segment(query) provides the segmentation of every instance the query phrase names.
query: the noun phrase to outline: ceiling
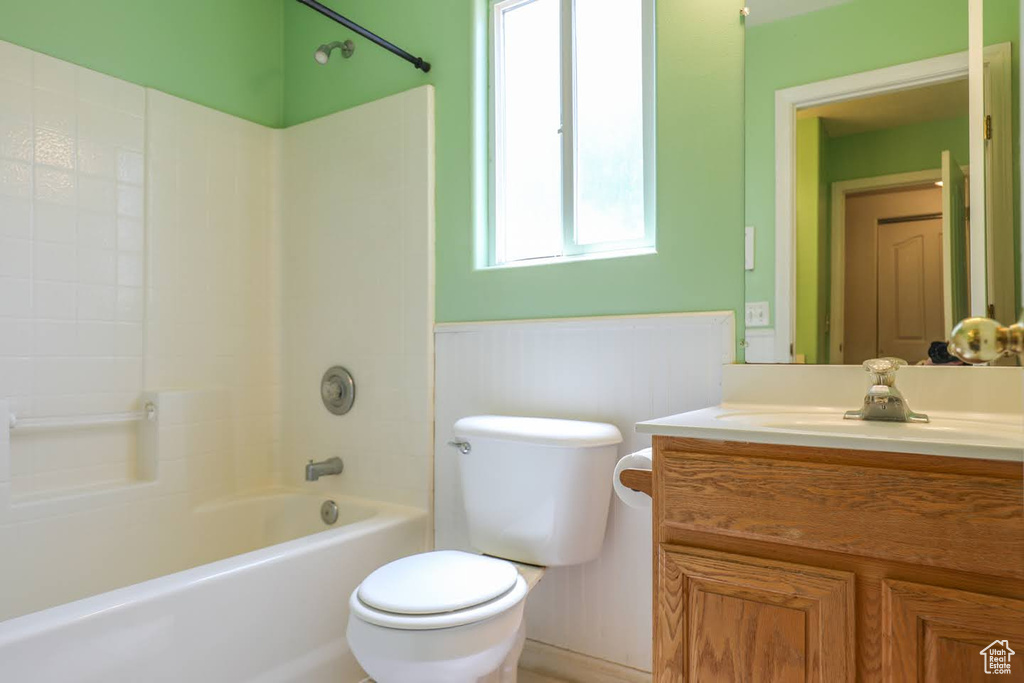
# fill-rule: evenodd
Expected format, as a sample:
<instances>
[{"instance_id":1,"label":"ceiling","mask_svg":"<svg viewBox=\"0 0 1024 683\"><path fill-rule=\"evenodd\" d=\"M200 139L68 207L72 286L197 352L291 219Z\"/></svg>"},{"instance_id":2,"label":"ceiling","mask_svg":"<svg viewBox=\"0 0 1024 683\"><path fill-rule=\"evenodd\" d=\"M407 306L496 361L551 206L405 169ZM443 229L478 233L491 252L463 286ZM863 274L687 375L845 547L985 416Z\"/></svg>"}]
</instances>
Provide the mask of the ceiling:
<instances>
[{"instance_id":1,"label":"ceiling","mask_svg":"<svg viewBox=\"0 0 1024 683\"><path fill-rule=\"evenodd\" d=\"M833 138L924 122L956 118L967 115L969 111L968 82L966 78L957 81L823 105L798 111L798 118L819 117L823 119L825 132Z\"/></svg>"},{"instance_id":2,"label":"ceiling","mask_svg":"<svg viewBox=\"0 0 1024 683\"><path fill-rule=\"evenodd\" d=\"M747 5L750 10L750 14L746 19L745 23L749 27L772 22L782 19L812 12L822 9L850 2L852 0L748 0Z\"/></svg>"}]
</instances>

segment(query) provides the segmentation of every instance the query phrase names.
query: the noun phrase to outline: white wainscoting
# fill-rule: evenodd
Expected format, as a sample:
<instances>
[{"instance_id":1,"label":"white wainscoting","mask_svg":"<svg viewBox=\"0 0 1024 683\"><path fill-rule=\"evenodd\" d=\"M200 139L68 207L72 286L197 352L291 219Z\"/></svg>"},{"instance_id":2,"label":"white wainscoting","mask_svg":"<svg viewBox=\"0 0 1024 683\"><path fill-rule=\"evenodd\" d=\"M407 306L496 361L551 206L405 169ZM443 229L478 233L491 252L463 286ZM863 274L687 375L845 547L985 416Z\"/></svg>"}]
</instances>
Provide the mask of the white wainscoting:
<instances>
[{"instance_id":1,"label":"white wainscoting","mask_svg":"<svg viewBox=\"0 0 1024 683\"><path fill-rule=\"evenodd\" d=\"M787 362L777 360L775 351L775 332L773 328L746 328L745 337L747 344L745 355L746 363L766 363Z\"/></svg>"},{"instance_id":2,"label":"white wainscoting","mask_svg":"<svg viewBox=\"0 0 1024 683\"><path fill-rule=\"evenodd\" d=\"M455 420L472 414L502 414L596 420L616 424L624 436L621 455L649 446L651 438L634 433L635 422L714 405L720 401L722 365L734 361L734 320L731 312L439 325L436 329L435 483L436 547L469 549L455 450L447 446ZM651 513L630 509L614 498L602 555L589 565L550 570L527 600L527 632L530 639L637 669L651 670Z\"/></svg>"}]
</instances>

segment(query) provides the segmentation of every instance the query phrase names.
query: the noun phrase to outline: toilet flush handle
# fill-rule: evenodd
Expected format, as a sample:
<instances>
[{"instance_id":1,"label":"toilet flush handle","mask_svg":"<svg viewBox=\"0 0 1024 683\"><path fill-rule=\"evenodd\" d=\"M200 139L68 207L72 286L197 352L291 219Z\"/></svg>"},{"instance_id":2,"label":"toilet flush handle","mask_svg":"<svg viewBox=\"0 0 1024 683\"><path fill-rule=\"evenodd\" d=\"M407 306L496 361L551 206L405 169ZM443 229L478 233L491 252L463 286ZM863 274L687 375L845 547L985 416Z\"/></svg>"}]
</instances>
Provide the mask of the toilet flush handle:
<instances>
[{"instance_id":1,"label":"toilet flush handle","mask_svg":"<svg viewBox=\"0 0 1024 683\"><path fill-rule=\"evenodd\" d=\"M457 448L462 455L468 455L471 451L471 445L469 442L462 440L453 440L448 442L448 445Z\"/></svg>"}]
</instances>

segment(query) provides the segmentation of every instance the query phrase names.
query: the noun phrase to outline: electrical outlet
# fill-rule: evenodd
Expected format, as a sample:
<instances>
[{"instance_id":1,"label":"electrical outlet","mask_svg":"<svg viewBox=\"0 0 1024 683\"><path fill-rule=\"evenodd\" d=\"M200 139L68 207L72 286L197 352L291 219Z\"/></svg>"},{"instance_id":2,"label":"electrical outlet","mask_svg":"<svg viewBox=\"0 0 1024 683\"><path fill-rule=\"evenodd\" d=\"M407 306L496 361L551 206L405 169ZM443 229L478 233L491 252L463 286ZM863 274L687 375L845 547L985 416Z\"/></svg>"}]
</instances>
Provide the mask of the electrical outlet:
<instances>
[{"instance_id":1,"label":"electrical outlet","mask_svg":"<svg viewBox=\"0 0 1024 683\"><path fill-rule=\"evenodd\" d=\"M745 309L745 323L746 327L765 327L769 325L769 302L747 302Z\"/></svg>"}]
</instances>

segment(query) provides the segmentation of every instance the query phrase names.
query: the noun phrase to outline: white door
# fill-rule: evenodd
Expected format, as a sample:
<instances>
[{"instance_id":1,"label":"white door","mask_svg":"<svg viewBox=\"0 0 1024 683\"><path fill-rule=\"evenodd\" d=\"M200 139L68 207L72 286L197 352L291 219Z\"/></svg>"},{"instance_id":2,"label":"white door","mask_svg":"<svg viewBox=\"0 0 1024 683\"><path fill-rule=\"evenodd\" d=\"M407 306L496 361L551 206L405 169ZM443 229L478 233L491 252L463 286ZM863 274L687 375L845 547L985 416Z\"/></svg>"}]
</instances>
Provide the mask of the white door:
<instances>
[{"instance_id":1,"label":"white door","mask_svg":"<svg viewBox=\"0 0 1024 683\"><path fill-rule=\"evenodd\" d=\"M879 356L894 356L915 363L926 358L930 342L946 339L944 312L942 218L935 216L927 218L914 218L878 222L878 352Z\"/></svg>"}]
</instances>

